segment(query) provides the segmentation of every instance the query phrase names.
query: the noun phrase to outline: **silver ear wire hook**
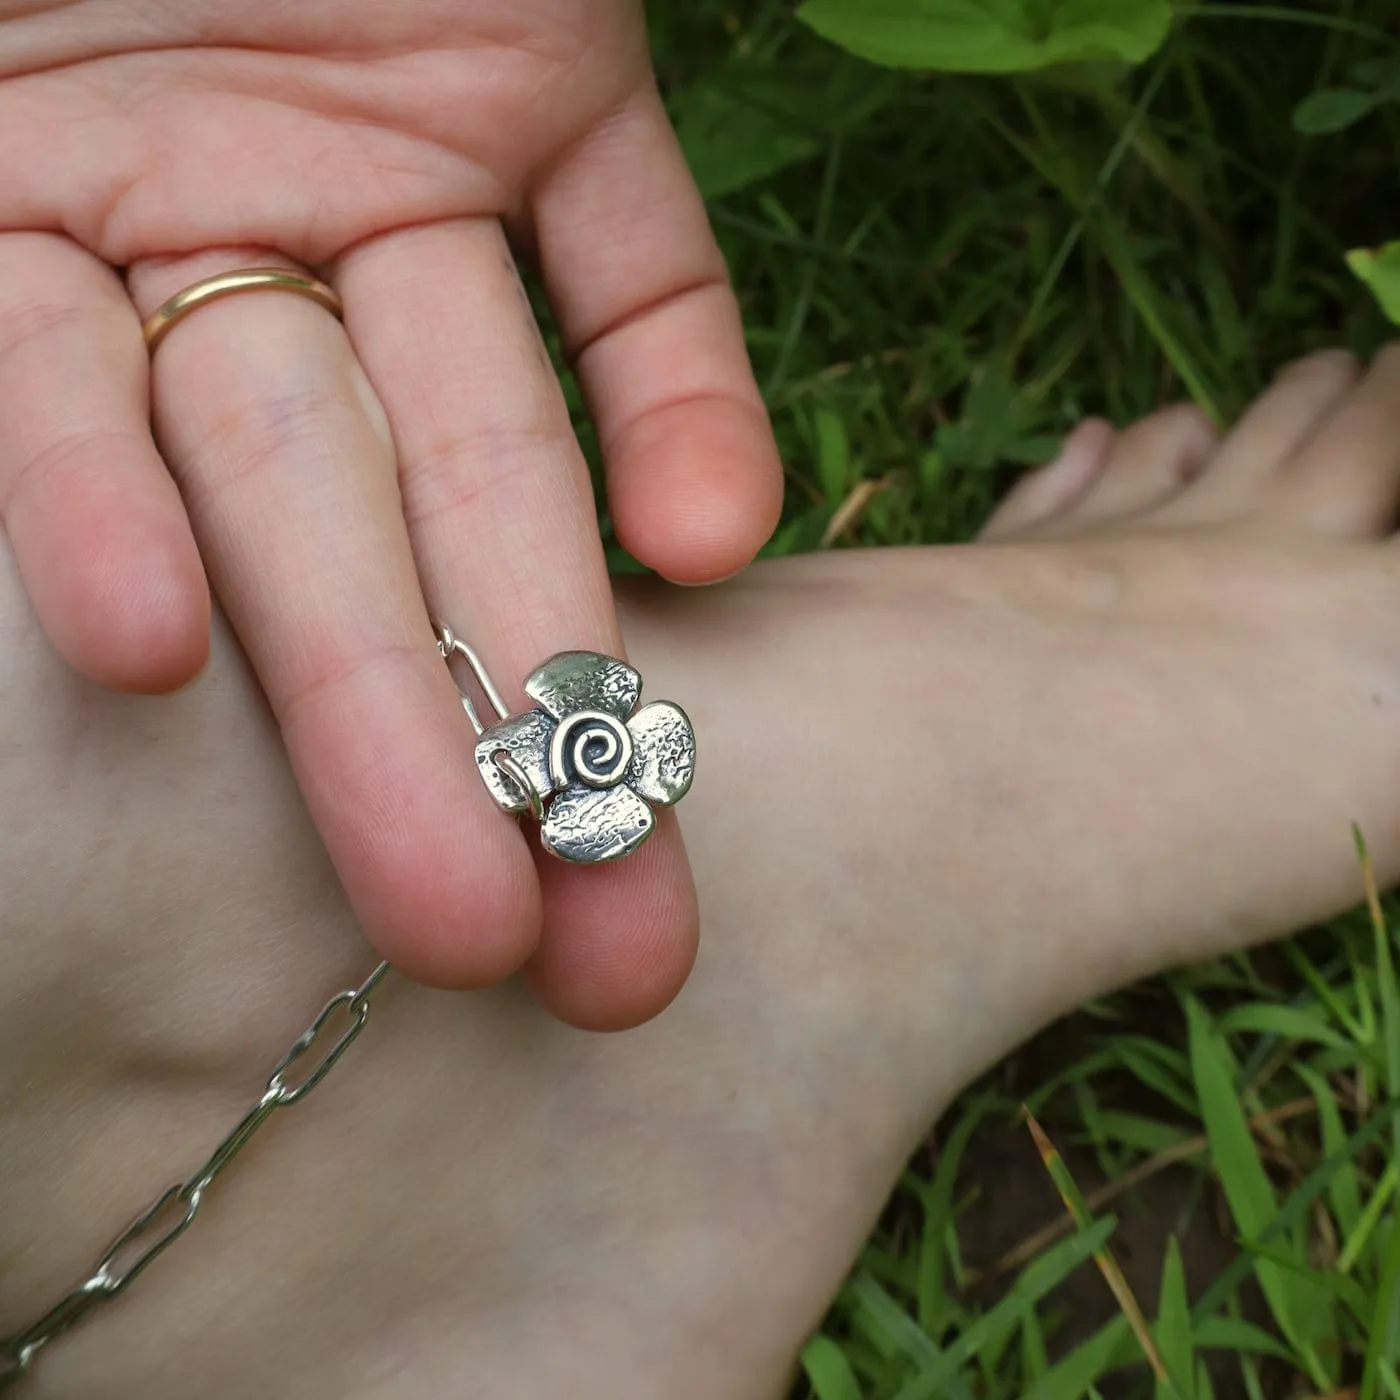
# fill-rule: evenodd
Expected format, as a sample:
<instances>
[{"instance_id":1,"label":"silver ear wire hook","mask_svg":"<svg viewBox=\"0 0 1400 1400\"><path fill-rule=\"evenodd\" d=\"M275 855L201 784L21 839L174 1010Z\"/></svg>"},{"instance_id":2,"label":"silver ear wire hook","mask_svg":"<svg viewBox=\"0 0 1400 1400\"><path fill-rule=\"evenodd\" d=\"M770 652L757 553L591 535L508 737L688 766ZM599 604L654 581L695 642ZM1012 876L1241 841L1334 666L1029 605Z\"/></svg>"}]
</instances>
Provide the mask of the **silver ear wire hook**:
<instances>
[{"instance_id":1,"label":"silver ear wire hook","mask_svg":"<svg viewBox=\"0 0 1400 1400\"><path fill-rule=\"evenodd\" d=\"M475 650L446 623L435 621L438 649L446 663L460 655L499 718L484 726L472 697L458 686L462 706L478 737L475 758L484 783L500 807L509 813L529 812L541 825L541 842L548 851L570 862L595 863L621 858L641 845L656 827L655 807L672 805L687 793L694 775L695 743L692 725L682 709L666 700L639 707L642 685L640 673L618 659L591 652L566 652L549 659L526 678L523 688L537 707L512 715Z\"/></svg>"},{"instance_id":2,"label":"silver ear wire hook","mask_svg":"<svg viewBox=\"0 0 1400 1400\"><path fill-rule=\"evenodd\" d=\"M474 678L496 711L498 719L504 720L511 714L479 656L472 647L445 623L435 619L434 624L440 655L449 663L454 655L460 655L467 663ZM459 693L464 709L478 736L486 732L471 696L459 688Z\"/></svg>"},{"instance_id":3,"label":"silver ear wire hook","mask_svg":"<svg viewBox=\"0 0 1400 1400\"><path fill-rule=\"evenodd\" d=\"M449 663L454 655L463 657L474 678L501 720L508 719L510 713L479 655L465 640L457 636L450 626L439 621L434 621L440 655ZM503 749L492 754L492 762L516 786L536 821L543 821L543 799L519 764ZM458 693L465 712L479 737L486 732L471 696L459 687Z\"/></svg>"}]
</instances>

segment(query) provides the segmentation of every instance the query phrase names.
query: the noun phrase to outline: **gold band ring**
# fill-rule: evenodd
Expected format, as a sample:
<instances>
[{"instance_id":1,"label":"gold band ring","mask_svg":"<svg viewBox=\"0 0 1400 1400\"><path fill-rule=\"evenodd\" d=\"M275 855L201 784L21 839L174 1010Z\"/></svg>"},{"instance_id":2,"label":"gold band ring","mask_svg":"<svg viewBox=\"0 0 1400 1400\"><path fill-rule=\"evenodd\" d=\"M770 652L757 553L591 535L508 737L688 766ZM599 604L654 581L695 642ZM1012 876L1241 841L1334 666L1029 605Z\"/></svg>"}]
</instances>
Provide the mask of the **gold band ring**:
<instances>
[{"instance_id":1,"label":"gold band ring","mask_svg":"<svg viewBox=\"0 0 1400 1400\"><path fill-rule=\"evenodd\" d=\"M315 278L281 268L266 267L236 270L204 279L183 290L168 300L144 323L143 332L148 350L152 355L171 330L190 313L208 303L246 291L269 290L288 292L308 298L343 321L343 304L334 289Z\"/></svg>"}]
</instances>

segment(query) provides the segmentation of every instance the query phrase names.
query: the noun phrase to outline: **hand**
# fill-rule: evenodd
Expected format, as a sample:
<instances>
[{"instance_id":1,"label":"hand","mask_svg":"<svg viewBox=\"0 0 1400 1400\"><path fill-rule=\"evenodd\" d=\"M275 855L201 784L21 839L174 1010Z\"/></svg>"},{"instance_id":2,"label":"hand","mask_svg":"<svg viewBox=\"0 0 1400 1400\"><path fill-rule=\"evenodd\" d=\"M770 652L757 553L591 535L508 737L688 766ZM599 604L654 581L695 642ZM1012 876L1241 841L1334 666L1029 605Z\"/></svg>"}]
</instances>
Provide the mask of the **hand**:
<instances>
[{"instance_id":1,"label":"hand","mask_svg":"<svg viewBox=\"0 0 1400 1400\"><path fill-rule=\"evenodd\" d=\"M660 1010L683 981L693 957L697 923L690 874L674 822L619 868L581 871L544 859L536 876L525 841L491 804L473 768L469 733L434 645L424 602L476 643L513 702L524 674L562 648L621 652L585 467L502 230L537 253L554 311L599 429L617 535L640 558L674 580L699 583L740 569L772 529L781 496L780 473L721 259L652 83L641 6L629 0L360 0L0 3L0 506L29 595L53 643L81 673L119 689L171 690L197 674L207 654L212 581L271 701L307 802L365 929L380 952L420 979L455 987L493 982L525 962L545 1004L580 1025L628 1025ZM333 279L346 304L346 332L310 302L263 291L205 307L173 331L149 370L139 322L174 292L216 271L289 260Z\"/></svg>"}]
</instances>

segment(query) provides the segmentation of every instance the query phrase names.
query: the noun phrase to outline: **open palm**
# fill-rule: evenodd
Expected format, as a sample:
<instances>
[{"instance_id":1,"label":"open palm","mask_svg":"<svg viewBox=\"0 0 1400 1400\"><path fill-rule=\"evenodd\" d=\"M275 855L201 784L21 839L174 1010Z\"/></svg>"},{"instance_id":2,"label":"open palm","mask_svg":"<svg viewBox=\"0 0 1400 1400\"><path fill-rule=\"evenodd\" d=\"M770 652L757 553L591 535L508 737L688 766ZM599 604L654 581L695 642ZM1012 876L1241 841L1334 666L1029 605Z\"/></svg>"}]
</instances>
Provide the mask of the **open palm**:
<instances>
[{"instance_id":1,"label":"open palm","mask_svg":"<svg viewBox=\"0 0 1400 1400\"><path fill-rule=\"evenodd\" d=\"M544 657L568 647L620 651L586 470L502 230L533 249L600 434L615 528L633 553L677 581L705 581L741 568L773 526L781 478L722 263L653 86L640 5L620 0L94 0L71 4L0 1L0 507L35 609L57 648L94 681L132 690L169 690L197 672L207 651L210 579L277 714L307 801L373 943L412 974L451 986L491 982L525 962L546 1004L583 1024L622 1025L656 1012L681 984L693 954L697 914L675 823L623 865L587 871L532 858L523 836L499 814L473 771L471 736L434 646L425 604L473 640L509 694ZM332 278L346 306L346 331L312 304L286 295L243 296L202 310L172 333L149 371L139 321L181 287L226 269L287 260Z\"/></svg>"}]
</instances>

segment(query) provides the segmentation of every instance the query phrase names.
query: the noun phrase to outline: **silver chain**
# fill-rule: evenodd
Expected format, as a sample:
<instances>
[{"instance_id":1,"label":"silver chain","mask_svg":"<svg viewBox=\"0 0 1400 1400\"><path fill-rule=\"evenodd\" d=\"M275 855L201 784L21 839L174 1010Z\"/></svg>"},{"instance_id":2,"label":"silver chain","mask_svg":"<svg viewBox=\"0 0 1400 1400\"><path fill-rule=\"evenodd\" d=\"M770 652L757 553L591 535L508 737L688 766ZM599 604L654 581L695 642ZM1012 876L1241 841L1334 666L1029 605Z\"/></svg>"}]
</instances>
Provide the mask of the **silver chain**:
<instances>
[{"instance_id":1,"label":"silver chain","mask_svg":"<svg viewBox=\"0 0 1400 1400\"><path fill-rule=\"evenodd\" d=\"M0 1392L25 1378L39 1353L51 1342L79 1323L94 1309L117 1298L195 1221L209 1188L278 1109L299 1103L322 1081L361 1032L369 1017L371 995L391 967L384 961L358 989L342 991L331 999L273 1070L259 1099L194 1174L164 1190L106 1250L87 1279L55 1304L31 1326L0 1341ZM290 1084L284 1076L318 1045L332 1016L341 1008L351 1018L349 1026L325 1049L299 1084Z\"/></svg>"}]
</instances>

